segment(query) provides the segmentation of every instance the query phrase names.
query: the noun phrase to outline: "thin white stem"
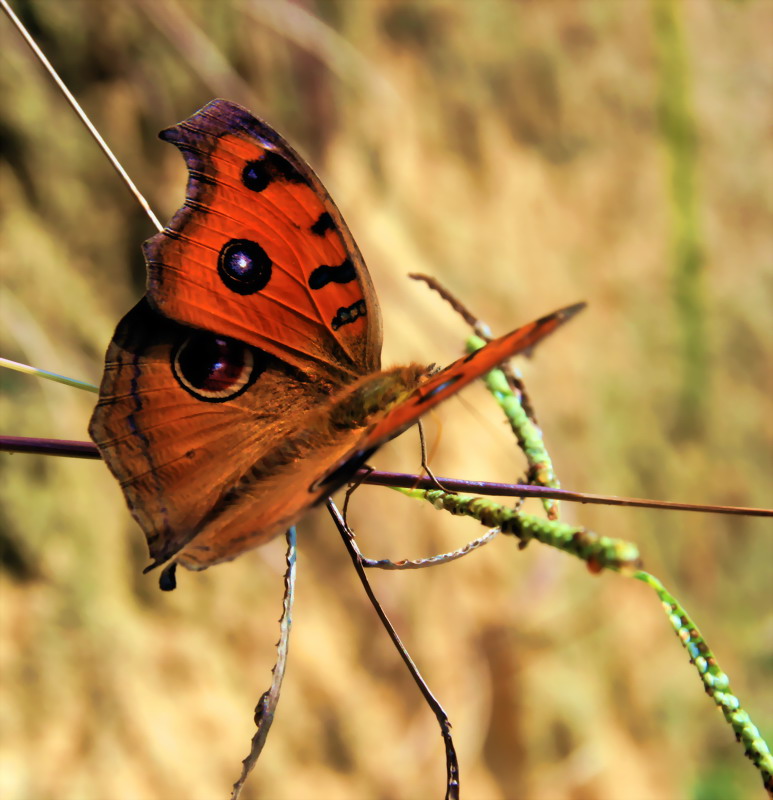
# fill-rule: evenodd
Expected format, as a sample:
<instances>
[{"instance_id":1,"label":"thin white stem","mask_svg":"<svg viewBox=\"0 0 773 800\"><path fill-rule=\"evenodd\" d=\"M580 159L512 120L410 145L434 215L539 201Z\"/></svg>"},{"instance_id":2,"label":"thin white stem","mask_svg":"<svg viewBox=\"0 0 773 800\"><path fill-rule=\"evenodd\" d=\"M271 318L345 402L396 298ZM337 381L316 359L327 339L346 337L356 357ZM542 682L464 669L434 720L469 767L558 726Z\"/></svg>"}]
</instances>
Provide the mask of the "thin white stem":
<instances>
[{"instance_id":1,"label":"thin white stem","mask_svg":"<svg viewBox=\"0 0 773 800\"><path fill-rule=\"evenodd\" d=\"M147 201L123 168L118 160L85 113L78 102L61 79L58 74L14 12L6 0L0 0L0 6L15 26L36 57L47 71L98 145L106 156L122 180L158 231L162 231L163 227L158 219L151 209Z\"/></svg>"},{"instance_id":2,"label":"thin white stem","mask_svg":"<svg viewBox=\"0 0 773 800\"><path fill-rule=\"evenodd\" d=\"M98 387L90 383L71 378L8 359L0 357L0 367L4 367L19 372L43 378L66 385L94 393L98 393Z\"/></svg>"}]
</instances>

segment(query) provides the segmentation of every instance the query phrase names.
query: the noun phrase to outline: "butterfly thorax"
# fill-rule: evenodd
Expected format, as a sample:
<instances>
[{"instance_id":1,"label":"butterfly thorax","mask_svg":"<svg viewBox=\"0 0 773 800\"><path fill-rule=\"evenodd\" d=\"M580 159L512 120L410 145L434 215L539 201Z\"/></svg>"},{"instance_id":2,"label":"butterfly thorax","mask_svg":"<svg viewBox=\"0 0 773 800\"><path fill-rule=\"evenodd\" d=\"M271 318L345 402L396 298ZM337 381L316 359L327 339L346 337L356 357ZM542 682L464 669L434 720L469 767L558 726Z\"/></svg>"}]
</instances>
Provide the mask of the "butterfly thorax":
<instances>
[{"instance_id":1,"label":"butterfly thorax","mask_svg":"<svg viewBox=\"0 0 773 800\"><path fill-rule=\"evenodd\" d=\"M344 429L364 427L405 399L415 390L429 373L429 367L415 363L404 366L400 366L362 377L339 393L331 399L332 406L328 411L330 421L335 428Z\"/></svg>"}]
</instances>

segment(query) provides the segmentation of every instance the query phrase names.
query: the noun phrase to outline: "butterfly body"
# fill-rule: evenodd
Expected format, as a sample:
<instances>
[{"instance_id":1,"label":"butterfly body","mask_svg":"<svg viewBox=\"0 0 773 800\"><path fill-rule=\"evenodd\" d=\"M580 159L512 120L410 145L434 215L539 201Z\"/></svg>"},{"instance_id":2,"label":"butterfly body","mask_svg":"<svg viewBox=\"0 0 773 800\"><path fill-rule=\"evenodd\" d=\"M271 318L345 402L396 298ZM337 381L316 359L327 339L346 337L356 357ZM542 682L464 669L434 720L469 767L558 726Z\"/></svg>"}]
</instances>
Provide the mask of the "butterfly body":
<instances>
[{"instance_id":1,"label":"butterfly body","mask_svg":"<svg viewBox=\"0 0 773 800\"><path fill-rule=\"evenodd\" d=\"M309 508L342 485L373 450L414 423L419 416L509 356L536 343L580 309L575 306L527 325L437 373L417 364L380 370L381 324L377 299L364 262L341 216L314 172L274 130L237 105L218 99L160 136L181 148L190 172L185 202L168 227L144 244L148 275L146 296L120 322L107 352L99 400L88 430L123 490L131 512L146 534L154 567L170 561L196 570L227 560L282 533Z\"/></svg>"}]
</instances>

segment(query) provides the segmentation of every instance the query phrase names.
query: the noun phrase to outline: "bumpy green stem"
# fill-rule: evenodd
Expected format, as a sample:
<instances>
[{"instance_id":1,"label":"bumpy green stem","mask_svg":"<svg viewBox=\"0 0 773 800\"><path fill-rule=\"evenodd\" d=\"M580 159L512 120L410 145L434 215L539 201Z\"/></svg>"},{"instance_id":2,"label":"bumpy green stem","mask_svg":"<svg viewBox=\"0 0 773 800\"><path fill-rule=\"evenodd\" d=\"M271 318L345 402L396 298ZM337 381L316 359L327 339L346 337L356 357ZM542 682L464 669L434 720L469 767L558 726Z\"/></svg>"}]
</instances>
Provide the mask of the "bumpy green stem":
<instances>
[{"instance_id":1,"label":"bumpy green stem","mask_svg":"<svg viewBox=\"0 0 773 800\"><path fill-rule=\"evenodd\" d=\"M445 510L455 515L469 516L489 527L498 527L503 533L516 536L524 547L532 538L586 561L592 570L611 569L616 571L631 572L640 566L638 549L632 544L619 539L601 536L583 527L577 527L527 514L502 505L490 499L473 495L453 494L437 490L407 489L399 488L395 490L412 497L425 500L439 510Z\"/></svg>"},{"instance_id":2,"label":"bumpy green stem","mask_svg":"<svg viewBox=\"0 0 773 800\"><path fill-rule=\"evenodd\" d=\"M504 412L521 448L525 455L529 466L529 482L540 486L560 488L560 484L554 471L551 459L544 444L542 431L529 417L523 408L520 398L511 388L504 373L496 368L485 375L485 384ZM559 507L558 500L546 499L541 501L550 520L558 519ZM485 341L477 336L469 336L465 345L468 353L476 351L485 345Z\"/></svg>"},{"instance_id":3,"label":"bumpy green stem","mask_svg":"<svg viewBox=\"0 0 773 800\"><path fill-rule=\"evenodd\" d=\"M600 536L587 529L536 517L502 505L490 499L472 495L452 494L439 490L407 489L397 488L402 494L429 502L437 509L471 517L489 527L497 527L504 533L514 535L523 546L534 539L584 560L593 572L608 568L647 583L657 594L663 604L671 624L695 667L707 693L720 709L733 730L738 741L743 744L745 754L760 772L766 789L773 793L773 758L767 744L736 696L731 692L729 678L720 668L715 657L693 622L678 602L653 575L641 570L638 550L634 545L623 540Z\"/></svg>"},{"instance_id":4,"label":"bumpy green stem","mask_svg":"<svg viewBox=\"0 0 773 800\"><path fill-rule=\"evenodd\" d=\"M667 591L659 580L647 572L639 571L632 576L646 583L656 592L662 603L671 624L697 671L707 693L719 708L735 733L736 738L744 747L745 754L760 771L765 788L773 793L773 757L767 744L736 696L731 691L729 677L721 669L714 655L694 623L676 599Z\"/></svg>"}]
</instances>

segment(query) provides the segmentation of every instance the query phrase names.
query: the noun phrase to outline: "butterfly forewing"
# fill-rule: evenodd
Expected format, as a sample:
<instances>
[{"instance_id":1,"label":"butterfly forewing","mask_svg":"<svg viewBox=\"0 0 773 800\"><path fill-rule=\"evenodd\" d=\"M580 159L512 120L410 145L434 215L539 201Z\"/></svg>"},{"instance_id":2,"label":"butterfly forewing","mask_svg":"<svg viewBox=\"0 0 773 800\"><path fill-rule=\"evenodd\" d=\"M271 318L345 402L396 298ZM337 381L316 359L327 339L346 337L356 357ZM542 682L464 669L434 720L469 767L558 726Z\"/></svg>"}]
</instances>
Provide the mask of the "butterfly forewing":
<instances>
[{"instance_id":1,"label":"butterfly forewing","mask_svg":"<svg viewBox=\"0 0 773 800\"><path fill-rule=\"evenodd\" d=\"M398 435L417 421L423 414L512 356L528 351L574 316L585 307L585 303L578 303L547 315L493 341L453 363L428 379L406 400L388 411L383 418L371 427L361 443L362 449L371 449Z\"/></svg>"},{"instance_id":2,"label":"butterfly forewing","mask_svg":"<svg viewBox=\"0 0 773 800\"><path fill-rule=\"evenodd\" d=\"M149 269L148 296L153 306L173 320L244 341L274 354L309 374L326 374L342 380L377 370L380 365L381 331L378 303L365 264L338 210L312 170L274 130L234 103L216 99L184 122L161 133L162 138L180 147L190 171L185 203L165 231L152 237L144 246Z\"/></svg>"}]
</instances>

